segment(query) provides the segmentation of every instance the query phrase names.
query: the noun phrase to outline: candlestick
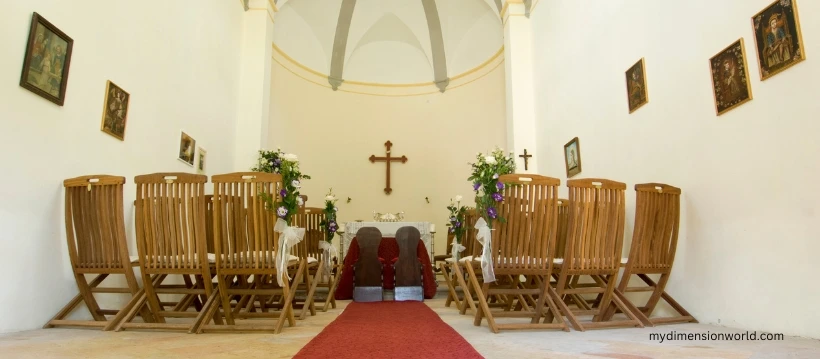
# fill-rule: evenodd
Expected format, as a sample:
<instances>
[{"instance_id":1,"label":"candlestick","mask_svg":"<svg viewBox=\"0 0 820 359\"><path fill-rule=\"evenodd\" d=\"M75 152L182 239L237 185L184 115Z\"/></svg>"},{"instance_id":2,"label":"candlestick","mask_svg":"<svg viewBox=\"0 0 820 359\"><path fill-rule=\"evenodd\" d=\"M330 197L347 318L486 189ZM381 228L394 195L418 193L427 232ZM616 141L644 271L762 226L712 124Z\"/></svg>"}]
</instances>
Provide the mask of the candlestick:
<instances>
[{"instance_id":1,"label":"candlestick","mask_svg":"<svg viewBox=\"0 0 820 359\"><path fill-rule=\"evenodd\" d=\"M431 233L435 233L435 224L430 224L430 229L429 229Z\"/></svg>"}]
</instances>

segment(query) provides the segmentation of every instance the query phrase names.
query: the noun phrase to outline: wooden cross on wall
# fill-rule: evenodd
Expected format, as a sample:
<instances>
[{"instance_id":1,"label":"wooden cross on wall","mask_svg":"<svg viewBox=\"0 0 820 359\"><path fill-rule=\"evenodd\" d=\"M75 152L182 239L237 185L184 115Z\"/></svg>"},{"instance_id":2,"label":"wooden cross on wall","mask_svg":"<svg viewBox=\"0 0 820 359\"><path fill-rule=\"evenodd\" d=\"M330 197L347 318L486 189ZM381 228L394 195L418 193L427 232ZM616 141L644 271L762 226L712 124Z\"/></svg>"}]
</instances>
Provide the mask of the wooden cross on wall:
<instances>
[{"instance_id":1,"label":"wooden cross on wall","mask_svg":"<svg viewBox=\"0 0 820 359\"><path fill-rule=\"evenodd\" d=\"M389 140L385 143L386 151L386 157L376 157L375 155L371 155L369 159L371 163L375 163L377 161L381 161L386 162L386 187L384 188L384 192L389 195L392 191L390 184L390 172L391 162L397 162L406 163L408 159L406 156L396 157L391 157L391 150L392 144Z\"/></svg>"},{"instance_id":2,"label":"wooden cross on wall","mask_svg":"<svg viewBox=\"0 0 820 359\"><path fill-rule=\"evenodd\" d=\"M520 157L524 159L525 169L526 170L528 170L528 162L529 158L533 157L532 155L528 155L526 149L524 149L524 154L522 155L517 156Z\"/></svg>"}]
</instances>

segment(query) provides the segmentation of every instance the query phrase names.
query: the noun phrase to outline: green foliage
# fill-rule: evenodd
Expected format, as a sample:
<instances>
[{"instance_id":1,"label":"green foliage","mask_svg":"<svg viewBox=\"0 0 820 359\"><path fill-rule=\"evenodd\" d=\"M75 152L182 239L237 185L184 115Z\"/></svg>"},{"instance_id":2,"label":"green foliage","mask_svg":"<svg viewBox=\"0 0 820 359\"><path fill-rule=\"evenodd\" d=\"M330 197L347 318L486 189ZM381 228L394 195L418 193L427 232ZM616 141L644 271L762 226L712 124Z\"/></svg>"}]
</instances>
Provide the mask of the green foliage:
<instances>
[{"instance_id":1,"label":"green foliage","mask_svg":"<svg viewBox=\"0 0 820 359\"><path fill-rule=\"evenodd\" d=\"M259 150L258 164L251 171L282 174L283 180L283 185L279 192L274 196L266 193L260 194L267 204L268 209L276 212L277 217L282 218L290 225L292 220L293 215L297 213L302 200L300 196L299 190L301 186L301 181L305 179L310 179L310 176L301 173L297 156L293 154L285 154L279 149L276 151L271 151Z\"/></svg>"},{"instance_id":2,"label":"green foliage","mask_svg":"<svg viewBox=\"0 0 820 359\"><path fill-rule=\"evenodd\" d=\"M474 190L476 194L476 203L478 214L484 218L487 222L489 227L492 228L493 220L496 219L502 223L506 222L504 218L498 216L497 204L502 201L504 184L497 181L501 175L510 174L515 172L515 161L513 157L513 153L505 154L502 149L496 147L488 156L478 152L475 163L469 163L472 167L472 173L468 180L472 182Z\"/></svg>"}]
</instances>

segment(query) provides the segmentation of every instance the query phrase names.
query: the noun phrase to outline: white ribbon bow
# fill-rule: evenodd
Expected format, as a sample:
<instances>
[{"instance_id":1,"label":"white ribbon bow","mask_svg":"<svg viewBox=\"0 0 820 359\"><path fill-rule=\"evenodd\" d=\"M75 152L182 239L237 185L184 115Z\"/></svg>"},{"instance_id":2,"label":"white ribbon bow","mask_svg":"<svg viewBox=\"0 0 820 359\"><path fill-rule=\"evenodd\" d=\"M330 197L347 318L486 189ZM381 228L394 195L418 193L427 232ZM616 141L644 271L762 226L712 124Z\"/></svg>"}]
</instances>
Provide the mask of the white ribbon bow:
<instances>
[{"instance_id":1,"label":"white ribbon bow","mask_svg":"<svg viewBox=\"0 0 820 359\"><path fill-rule=\"evenodd\" d=\"M323 250L324 269L323 271L325 276L329 276L331 271L331 264L332 258L337 256L337 249L328 242L326 241L319 241L319 248Z\"/></svg>"},{"instance_id":2,"label":"white ribbon bow","mask_svg":"<svg viewBox=\"0 0 820 359\"><path fill-rule=\"evenodd\" d=\"M287 225L287 224L283 219L279 218L275 224L274 231L280 233L276 255L276 260L275 264L277 271L277 282L280 286L284 286L282 278L283 273L289 281L291 279L287 272L287 267L289 260L290 249L303 240L305 233L305 229Z\"/></svg>"},{"instance_id":3,"label":"white ribbon bow","mask_svg":"<svg viewBox=\"0 0 820 359\"><path fill-rule=\"evenodd\" d=\"M477 231L476 240L483 245L482 255L481 265L485 284L486 283L495 282L494 270L492 260L492 232L484 218L479 218L475 224L475 228Z\"/></svg>"},{"instance_id":4,"label":"white ribbon bow","mask_svg":"<svg viewBox=\"0 0 820 359\"><path fill-rule=\"evenodd\" d=\"M452 247L451 254L452 257L457 263L459 259L459 253L465 250L467 248L466 247L458 243L454 240L451 244Z\"/></svg>"}]
</instances>

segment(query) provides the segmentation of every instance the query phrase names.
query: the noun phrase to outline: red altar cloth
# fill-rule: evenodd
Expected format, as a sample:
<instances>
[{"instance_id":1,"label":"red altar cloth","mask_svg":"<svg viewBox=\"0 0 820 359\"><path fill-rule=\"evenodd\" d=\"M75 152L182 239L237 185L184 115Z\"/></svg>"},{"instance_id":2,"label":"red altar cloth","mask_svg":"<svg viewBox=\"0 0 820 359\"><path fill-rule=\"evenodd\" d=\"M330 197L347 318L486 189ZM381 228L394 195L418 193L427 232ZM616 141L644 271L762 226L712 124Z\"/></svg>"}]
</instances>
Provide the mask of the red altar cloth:
<instances>
[{"instance_id":1,"label":"red altar cloth","mask_svg":"<svg viewBox=\"0 0 820 359\"><path fill-rule=\"evenodd\" d=\"M352 299L353 295L353 267L359 257L359 248L357 239L353 238L343 263L343 269L341 277L335 293L335 299L339 300ZM379 245L378 254L383 263L389 264L383 266L383 289L395 289L393 268L390 264L398 257L399 251L398 244L395 238L391 237L384 237ZM437 287L430 260L427 250L423 242L420 240L417 249L417 255L423 267L423 290L425 299L432 299L435 295Z\"/></svg>"}]
</instances>

